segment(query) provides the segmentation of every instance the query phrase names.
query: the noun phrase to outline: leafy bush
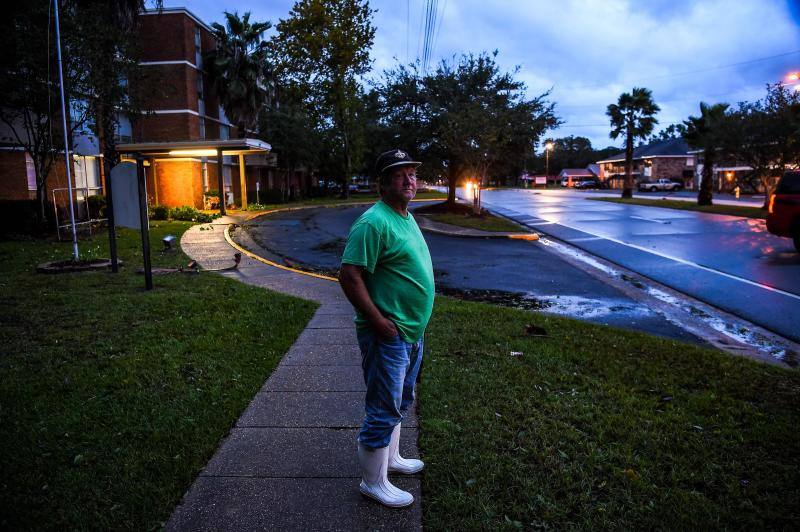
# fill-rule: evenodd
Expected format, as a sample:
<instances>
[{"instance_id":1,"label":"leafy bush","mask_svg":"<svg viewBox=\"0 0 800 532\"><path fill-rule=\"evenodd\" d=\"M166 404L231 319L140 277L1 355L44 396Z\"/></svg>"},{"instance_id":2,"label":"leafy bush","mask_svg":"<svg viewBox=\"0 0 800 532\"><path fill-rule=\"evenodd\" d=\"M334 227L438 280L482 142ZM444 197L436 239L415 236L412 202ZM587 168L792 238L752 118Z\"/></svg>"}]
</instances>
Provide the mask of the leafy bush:
<instances>
[{"instance_id":1,"label":"leafy bush","mask_svg":"<svg viewBox=\"0 0 800 532\"><path fill-rule=\"evenodd\" d=\"M89 213L90 218L95 219L104 218L106 213L106 207L107 203L104 195L92 195L87 198Z\"/></svg>"},{"instance_id":2,"label":"leafy bush","mask_svg":"<svg viewBox=\"0 0 800 532\"><path fill-rule=\"evenodd\" d=\"M151 218L155 220L168 220L170 216L171 209L167 206L163 205L157 205L152 209L151 214Z\"/></svg>"},{"instance_id":3,"label":"leafy bush","mask_svg":"<svg viewBox=\"0 0 800 532\"><path fill-rule=\"evenodd\" d=\"M182 206L172 209L171 216L173 220L192 221L202 223L208 223L219 217L219 214L212 215L204 213L190 206Z\"/></svg>"}]
</instances>

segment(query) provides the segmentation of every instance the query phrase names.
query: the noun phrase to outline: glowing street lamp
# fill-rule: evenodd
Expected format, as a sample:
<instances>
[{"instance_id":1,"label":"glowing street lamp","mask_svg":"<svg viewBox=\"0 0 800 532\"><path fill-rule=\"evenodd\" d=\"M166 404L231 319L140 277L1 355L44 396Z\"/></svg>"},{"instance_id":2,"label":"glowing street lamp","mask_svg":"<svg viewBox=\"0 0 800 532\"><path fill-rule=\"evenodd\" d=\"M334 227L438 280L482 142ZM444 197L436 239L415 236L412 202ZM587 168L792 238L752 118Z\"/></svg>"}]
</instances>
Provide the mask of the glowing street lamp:
<instances>
[{"instance_id":1,"label":"glowing street lamp","mask_svg":"<svg viewBox=\"0 0 800 532\"><path fill-rule=\"evenodd\" d=\"M545 143L546 163L546 176L550 177L549 176L549 154L551 150L552 150L554 146L553 143L549 141Z\"/></svg>"}]
</instances>

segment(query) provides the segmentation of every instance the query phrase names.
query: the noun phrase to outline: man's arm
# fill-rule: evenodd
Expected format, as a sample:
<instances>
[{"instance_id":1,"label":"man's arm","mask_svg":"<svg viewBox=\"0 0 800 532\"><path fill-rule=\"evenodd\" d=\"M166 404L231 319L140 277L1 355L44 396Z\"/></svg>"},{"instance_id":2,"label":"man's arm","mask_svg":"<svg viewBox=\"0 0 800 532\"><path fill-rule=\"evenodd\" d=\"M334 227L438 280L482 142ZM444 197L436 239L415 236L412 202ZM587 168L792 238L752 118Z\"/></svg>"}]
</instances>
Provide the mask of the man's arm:
<instances>
[{"instance_id":1,"label":"man's arm","mask_svg":"<svg viewBox=\"0 0 800 532\"><path fill-rule=\"evenodd\" d=\"M375 330L378 335L386 339L394 338L398 333L395 324L381 313L372 300L367 290L363 277L365 271L363 267L350 264L342 264L339 276L339 281L346 296L353 306L360 311Z\"/></svg>"}]
</instances>

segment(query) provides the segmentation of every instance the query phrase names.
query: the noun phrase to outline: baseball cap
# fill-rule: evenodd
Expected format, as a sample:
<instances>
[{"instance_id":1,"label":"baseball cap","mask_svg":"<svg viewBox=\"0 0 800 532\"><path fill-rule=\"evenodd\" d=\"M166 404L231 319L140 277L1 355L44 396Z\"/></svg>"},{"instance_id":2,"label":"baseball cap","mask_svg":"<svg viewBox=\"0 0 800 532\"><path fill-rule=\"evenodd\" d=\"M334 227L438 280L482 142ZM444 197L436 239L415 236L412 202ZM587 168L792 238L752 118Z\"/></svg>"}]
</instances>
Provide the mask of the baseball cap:
<instances>
[{"instance_id":1,"label":"baseball cap","mask_svg":"<svg viewBox=\"0 0 800 532\"><path fill-rule=\"evenodd\" d=\"M375 167L377 174L382 174L390 168L400 166L405 166L409 165L414 166L418 166L422 164L421 162L412 160L410 156L405 151L398 149L393 149L380 154L376 160Z\"/></svg>"}]
</instances>

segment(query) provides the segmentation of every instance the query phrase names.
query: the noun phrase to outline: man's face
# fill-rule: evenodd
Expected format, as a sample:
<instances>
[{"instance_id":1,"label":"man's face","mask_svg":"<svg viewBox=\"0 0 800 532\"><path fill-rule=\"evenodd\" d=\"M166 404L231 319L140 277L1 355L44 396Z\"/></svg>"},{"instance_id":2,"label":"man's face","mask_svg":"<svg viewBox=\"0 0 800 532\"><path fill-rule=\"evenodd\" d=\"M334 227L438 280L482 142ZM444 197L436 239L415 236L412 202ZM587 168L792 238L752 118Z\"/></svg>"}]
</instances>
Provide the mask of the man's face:
<instances>
[{"instance_id":1,"label":"man's face","mask_svg":"<svg viewBox=\"0 0 800 532\"><path fill-rule=\"evenodd\" d=\"M408 202L415 197L417 188L416 167L411 165L397 167L390 169L387 185L384 190L384 194L387 199Z\"/></svg>"}]
</instances>

